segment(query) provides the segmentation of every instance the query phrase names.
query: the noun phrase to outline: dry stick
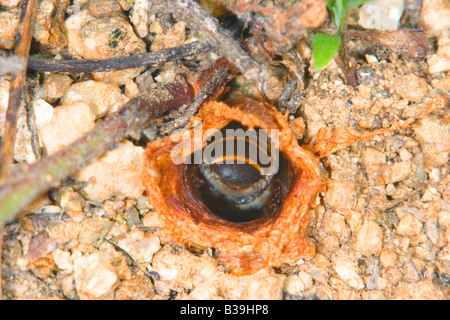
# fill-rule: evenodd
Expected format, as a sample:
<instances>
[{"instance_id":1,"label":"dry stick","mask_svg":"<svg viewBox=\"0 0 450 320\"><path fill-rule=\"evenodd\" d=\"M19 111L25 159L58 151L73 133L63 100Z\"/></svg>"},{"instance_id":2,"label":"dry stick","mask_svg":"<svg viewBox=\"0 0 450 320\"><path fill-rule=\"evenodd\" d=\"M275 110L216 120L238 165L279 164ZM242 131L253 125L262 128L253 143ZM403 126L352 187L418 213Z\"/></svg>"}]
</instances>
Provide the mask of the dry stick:
<instances>
[{"instance_id":1,"label":"dry stick","mask_svg":"<svg viewBox=\"0 0 450 320\"><path fill-rule=\"evenodd\" d=\"M198 4L192 0L157 0L155 7L156 10L165 11L165 13L172 13L177 20L183 21L196 33L203 38L214 47L217 52L225 57L235 66L238 71L242 73L249 82L257 84L262 92L266 91L264 85L268 83L269 73L265 70L242 49L237 42L232 39L224 29L220 27L216 20L212 17ZM164 8L171 8L169 12Z\"/></svg>"},{"instance_id":2,"label":"dry stick","mask_svg":"<svg viewBox=\"0 0 450 320\"><path fill-rule=\"evenodd\" d=\"M59 60L30 57L28 64L28 68L36 71L59 72L72 72L76 73L87 72L92 72L118 70L158 64L182 58L207 51L212 47L208 43L193 42L177 47L149 53L138 55L108 59L96 60Z\"/></svg>"},{"instance_id":3,"label":"dry stick","mask_svg":"<svg viewBox=\"0 0 450 320\"><path fill-rule=\"evenodd\" d=\"M236 73L236 69L223 56L214 62L206 69L200 75L202 86L187 110L181 110L183 113L171 121L162 125L160 129L160 134L165 135L177 129L186 125L189 121L197 112L202 103L209 97L221 91L226 83L234 77Z\"/></svg>"},{"instance_id":4,"label":"dry stick","mask_svg":"<svg viewBox=\"0 0 450 320\"><path fill-rule=\"evenodd\" d=\"M21 170L11 176L0 185L0 226L7 220L15 215L40 194L55 186L63 179L91 161L99 157L114 144L127 136L138 137L140 132L148 127L152 121L167 111L181 108L191 103L193 99L192 87L184 81L173 83L154 89L151 93L133 98L118 111L101 122L92 130L71 144L55 154ZM225 72L216 72L223 76L222 83L218 83L217 76L212 76L202 83L210 91L201 90L195 98L196 103L200 104L210 96L215 96L234 73L233 68L228 68L224 65Z\"/></svg>"},{"instance_id":5,"label":"dry stick","mask_svg":"<svg viewBox=\"0 0 450 320\"><path fill-rule=\"evenodd\" d=\"M115 143L130 135L135 136L149 125L152 120L159 117L165 112L178 108L190 102L193 94L190 86L185 81L171 84L154 89L151 93L134 98L127 103L118 111L98 124L95 128L70 145L51 156L15 172L8 177L2 184L0 188L0 226L6 221L17 213L38 196L50 188L56 186L63 179L87 163L99 157Z\"/></svg>"},{"instance_id":6,"label":"dry stick","mask_svg":"<svg viewBox=\"0 0 450 320\"><path fill-rule=\"evenodd\" d=\"M9 96L8 106L6 114L6 119L0 154L0 177L6 177L10 172L12 167L15 141L16 141L17 128L16 124L17 120L17 114L20 104L24 79L26 75L26 66L22 70L15 74L13 74ZM32 36L32 31L36 9L37 0L22 0L21 13L18 31L16 37L15 55L24 58L25 66L28 59Z\"/></svg>"}]
</instances>

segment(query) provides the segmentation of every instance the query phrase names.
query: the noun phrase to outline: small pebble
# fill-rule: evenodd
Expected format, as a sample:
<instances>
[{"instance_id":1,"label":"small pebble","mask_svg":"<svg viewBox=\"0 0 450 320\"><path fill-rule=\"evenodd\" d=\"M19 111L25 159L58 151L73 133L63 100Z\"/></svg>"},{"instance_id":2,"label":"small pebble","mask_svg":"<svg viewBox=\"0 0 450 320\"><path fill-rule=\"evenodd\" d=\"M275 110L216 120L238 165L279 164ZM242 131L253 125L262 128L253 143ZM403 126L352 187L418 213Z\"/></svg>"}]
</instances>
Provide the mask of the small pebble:
<instances>
[{"instance_id":1,"label":"small pebble","mask_svg":"<svg viewBox=\"0 0 450 320\"><path fill-rule=\"evenodd\" d=\"M92 218L88 218L84 219L81 223L81 227L80 232L78 236L78 241L81 243L90 245L94 246L98 246L113 227L113 222L107 218L97 217Z\"/></svg>"},{"instance_id":2,"label":"small pebble","mask_svg":"<svg viewBox=\"0 0 450 320\"><path fill-rule=\"evenodd\" d=\"M148 35L149 29L149 7L151 6L151 2L148 0L135 0L134 5L132 9L132 14L130 20L132 22L137 33L140 38L144 38Z\"/></svg>"},{"instance_id":3,"label":"small pebble","mask_svg":"<svg viewBox=\"0 0 450 320\"><path fill-rule=\"evenodd\" d=\"M159 228L163 227L163 226L160 220L159 220L157 212L155 212L151 211L146 214L145 215L142 222L145 227L152 228Z\"/></svg>"},{"instance_id":4,"label":"small pebble","mask_svg":"<svg viewBox=\"0 0 450 320\"><path fill-rule=\"evenodd\" d=\"M381 272L382 277L388 281L388 283L394 286L398 284L402 277L402 273L398 268L392 267L386 267L388 268L384 268Z\"/></svg>"},{"instance_id":5,"label":"small pebble","mask_svg":"<svg viewBox=\"0 0 450 320\"><path fill-rule=\"evenodd\" d=\"M69 76L61 74L50 74L46 79L44 83L44 95L46 99L53 101L62 97L70 86L73 81Z\"/></svg>"},{"instance_id":6,"label":"small pebble","mask_svg":"<svg viewBox=\"0 0 450 320\"><path fill-rule=\"evenodd\" d=\"M324 230L329 234L338 236L341 240L341 241L345 242L350 238L351 234L350 229L346 223L345 220L344 216L339 213L335 212L331 214L330 214L325 217L324 226Z\"/></svg>"},{"instance_id":7,"label":"small pebble","mask_svg":"<svg viewBox=\"0 0 450 320\"><path fill-rule=\"evenodd\" d=\"M344 210L353 209L356 204L356 199L355 195L356 187L353 182L345 181L331 180L331 179L327 181L327 191L325 197L325 203L329 206L338 210Z\"/></svg>"},{"instance_id":8,"label":"small pebble","mask_svg":"<svg viewBox=\"0 0 450 320\"><path fill-rule=\"evenodd\" d=\"M432 1L423 1L421 12L421 19L423 23L425 30L432 31L437 34L443 31L450 29L450 7L447 0L436 0Z\"/></svg>"},{"instance_id":9,"label":"small pebble","mask_svg":"<svg viewBox=\"0 0 450 320\"><path fill-rule=\"evenodd\" d=\"M112 298L112 293L119 283L119 279L128 279L131 277L131 273L126 263L125 258L123 255L111 249L107 249L89 254L80 256L74 259L74 271L75 285L79 298L83 300L89 300L107 298Z\"/></svg>"},{"instance_id":10,"label":"small pebble","mask_svg":"<svg viewBox=\"0 0 450 320\"><path fill-rule=\"evenodd\" d=\"M395 266L395 265L397 261L397 254L394 252L390 250L383 250L380 255L380 262L383 267L386 268Z\"/></svg>"},{"instance_id":11,"label":"small pebble","mask_svg":"<svg viewBox=\"0 0 450 320\"><path fill-rule=\"evenodd\" d=\"M100 118L107 113L109 109L113 107L118 101L121 91L117 85L89 80L90 81L80 82L72 85L63 96L62 101L64 103L82 102L88 105L97 119Z\"/></svg>"},{"instance_id":12,"label":"small pebble","mask_svg":"<svg viewBox=\"0 0 450 320\"><path fill-rule=\"evenodd\" d=\"M439 211L438 216L439 225L443 227L448 230L449 228L450 230L450 206L448 206Z\"/></svg>"},{"instance_id":13,"label":"small pebble","mask_svg":"<svg viewBox=\"0 0 450 320\"><path fill-rule=\"evenodd\" d=\"M450 245L448 244L440 250L436 257L443 267L446 274L449 275L450 273Z\"/></svg>"},{"instance_id":14,"label":"small pebble","mask_svg":"<svg viewBox=\"0 0 450 320\"><path fill-rule=\"evenodd\" d=\"M127 18L126 18L117 2L110 0L90 0L84 9L65 20L65 26L67 30L69 53L85 59L106 59L126 56L134 54L142 54L146 52L146 45L135 33ZM94 73L94 79L101 81L105 81L119 85L125 84L126 80L136 77L142 70L142 68L133 68L129 69L107 72L100 72Z\"/></svg>"},{"instance_id":15,"label":"small pebble","mask_svg":"<svg viewBox=\"0 0 450 320\"><path fill-rule=\"evenodd\" d=\"M345 216L346 222L350 227L352 233L356 233L360 228L362 225L362 215L360 211L347 211Z\"/></svg>"},{"instance_id":16,"label":"small pebble","mask_svg":"<svg viewBox=\"0 0 450 320\"><path fill-rule=\"evenodd\" d=\"M369 178L374 178L379 175L382 169L385 165L387 161L386 156L383 152L378 151L377 149L372 148L368 147L370 148L365 148L363 152L362 158L364 166Z\"/></svg>"},{"instance_id":17,"label":"small pebble","mask_svg":"<svg viewBox=\"0 0 450 320\"><path fill-rule=\"evenodd\" d=\"M356 76L358 85L359 84L378 84L378 77L375 73L374 69L368 66L362 66L356 70ZM372 61L373 63L377 63L379 61ZM367 60L370 61L370 59Z\"/></svg>"},{"instance_id":18,"label":"small pebble","mask_svg":"<svg viewBox=\"0 0 450 320\"><path fill-rule=\"evenodd\" d=\"M448 163L450 151L450 122L447 120L450 112L447 108L430 114L423 118L418 120L416 124L412 126L424 154L424 161L427 166L440 166Z\"/></svg>"},{"instance_id":19,"label":"small pebble","mask_svg":"<svg viewBox=\"0 0 450 320\"><path fill-rule=\"evenodd\" d=\"M113 150L109 151L96 161L81 169L78 174L79 181L86 181L87 185L84 189L87 194L88 199L95 202L102 202L110 198L114 195L120 198L128 197L137 199L141 196L145 188L143 184L141 175L143 170L144 158L143 160L144 148L135 146L128 140L124 140Z\"/></svg>"},{"instance_id":20,"label":"small pebble","mask_svg":"<svg viewBox=\"0 0 450 320\"><path fill-rule=\"evenodd\" d=\"M383 175L386 183L394 183L406 180L408 178L409 178L412 173L412 166L411 161L400 161L402 162L397 162L389 166L387 166L383 172Z\"/></svg>"},{"instance_id":21,"label":"small pebble","mask_svg":"<svg viewBox=\"0 0 450 320\"><path fill-rule=\"evenodd\" d=\"M428 85L425 79L418 77L412 73L405 76L398 77L394 79L394 90L403 98L409 100L407 101L412 101L416 102L420 101L427 95L428 91Z\"/></svg>"},{"instance_id":22,"label":"small pebble","mask_svg":"<svg viewBox=\"0 0 450 320\"><path fill-rule=\"evenodd\" d=\"M380 226L376 222L369 220L363 224L356 235L355 250L359 252L364 255L379 255L381 251L383 242L383 232Z\"/></svg>"},{"instance_id":23,"label":"small pebble","mask_svg":"<svg viewBox=\"0 0 450 320\"><path fill-rule=\"evenodd\" d=\"M160 241L158 237L152 236L148 237L144 235L144 232L140 231L132 231L134 232L127 233L125 238L119 240L117 244L123 249L138 263L151 262L152 257L157 251L161 249Z\"/></svg>"},{"instance_id":24,"label":"small pebble","mask_svg":"<svg viewBox=\"0 0 450 320\"><path fill-rule=\"evenodd\" d=\"M15 45L15 35L19 21L19 15L20 11L18 7L11 10L7 10L0 12L0 49L7 50L14 49Z\"/></svg>"},{"instance_id":25,"label":"small pebble","mask_svg":"<svg viewBox=\"0 0 450 320\"><path fill-rule=\"evenodd\" d=\"M442 89L448 91L450 91L450 76L447 76L443 78L438 80L439 79L433 79L431 82L432 86L437 89Z\"/></svg>"},{"instance_id":26,"label":"small pebble","mask_svg":"<svg viewBox=\"0 0 450 320\"><path fill-rule=\"evenodd\" d=\"M7 7L15 7L19 4L20 0L0 0L0 5Z\"/></svg>"},{"instance_id":27,"label":"small pebble","mask_svg":"<svg viewBox=\"0 0 450 320\"><path fill-rule=\"evenodd\" d=\"M300 295L302 295L304 290L305 290L305 285L301 279L296 274L292 274L285 279L283 285L283 291L292 295L302 296Z\"/></svg>"},{"instance_id":28,"label":"small pebble","mask_svg":"<svg viewBox=\"0 0 450 320\"><path fill-rule=\"evenodd\" d=\"M73 262L71 256L71 254L67 251L62 250L58 248L58 249L53 250L51 254L53 258L55 263L59 269L67 273L72 273L73 271Z\"/></svg>"},{"instance_id":29,"label":"small pebble","mask_svg":"<svg viewBox=\"0 0 450 320\"><path fill-rule=\"evenodd\" d=\"M265 268L251 275L241 276L235 276L222 273L218 279L218 284L219 290L225 299L234 300L280 300L282 297L282 287L280 284L282 280L282 276L272 273L269 268Z\"/></svg>"},{"instance_id":30,"label":"small pebble","mask_svg":"<svg viewBox=\"0 0 450 320\"><path fill-rule=\"evenodd\" d=\"M371 64L372 63L378 63L378 60L376 56L367 54L365 56L367 63ZM361 69L360 67L359 69Z\"/></svg>"},{"instance_id":31,"label":"small pebble","mask_svg":"<svg viewBox=\"0 0 450 320\"><path fill-rule=\"evenodd\" d=\"M74 103L61 105L53 109L53 116L50 122L44 126L39 130L40 136L49 154L53 154L74 141L90 130L95 126L95 117L88 105L80 102Z\"/></svg>"},{"instance_id":32,"label":"small pebble","mask_svg":"<svg viewBox=\"0 0 450 320\"><path fill-rule=\"evenodd\" d=\"M352 260L348 257L341 253L337 253L332 256L332 264L334 269L340 278L347 284L351 287L357 290L361 290L365 287L364 283L358 273L358 270Z\"/></svg>"},{"instance_id":33,"label":"small pebble","mask_svg":"<svg viewBox=\"0 0 450 320\"><path fill-rule=\"evenodd\" d=\"M214 258L198 257L185 250L182 250L176 254L172 253L172 249L169 245L164 247L153 255L152 262L151 271L155 271L159 274L162 281L168 282L186 289L191 289L197 286L201 283L207 280L211 280L216 277L218 272Z\"/></svg>"},{"instance_id":34,"label":"small pebble","mask_svg":"<svg viewBox=\"0 0 450 320\"><path fill-rule=\"evenodd\" d=\"M297 274L299 278L303 283L305 287L303 288L306 290L307 290L313 287L313 283L314 284L312 276L308 273L304 271L301 271Z\"/></svg>"},{"instance_id":35,"label":"small pebble","mask_svg":"<svg viewBox=\"0 0 450 320\"><path fill-rule=\"evenodd\" d=\"M410 283L403 283L397 287L394 295L389 299L394 300L440 300L444 299L444 294L439 287L435 286L431 281L427 280L422 280L422 281Z\"/></svg>"},{"instance_id":36,"label":"small pebble","mask_svg":"<svg viewBox=\"0 0 450 320\"><path fill-rule=\"evenodd\" d=\"M44 100L43 99L39 99L35 101L34 100L33 105L35 117L35 121L37 129L40 129L49 123L50 123L53 117L53 113L54 109L51 105Z\"/></svg>"},{"instance_id":37,"label":"small pebble","mask_svg":"<svg viewBox=\"0 0 450 320\"><path fill-rule=\"evenodd\" d=\"M396 229L398 234L404 236L408 236L408 237L416 235L420 233L422 229L423 225L419 220L410 214L406 214L405 216L401 218L398 224Z\"/></svg>"},{"instance_id":38,"label":"small pebble","mask_svg":"<svg viewBox=\"0 0 450 320\"><path fill-rule=\"evenodd\" d=\"M181 21L174 24L167 33L161 33L157 34L151 46L151 51L155 52L179 46L185 42L186 38L185 29L185 23Z\"/></svg>"}]
</instances>

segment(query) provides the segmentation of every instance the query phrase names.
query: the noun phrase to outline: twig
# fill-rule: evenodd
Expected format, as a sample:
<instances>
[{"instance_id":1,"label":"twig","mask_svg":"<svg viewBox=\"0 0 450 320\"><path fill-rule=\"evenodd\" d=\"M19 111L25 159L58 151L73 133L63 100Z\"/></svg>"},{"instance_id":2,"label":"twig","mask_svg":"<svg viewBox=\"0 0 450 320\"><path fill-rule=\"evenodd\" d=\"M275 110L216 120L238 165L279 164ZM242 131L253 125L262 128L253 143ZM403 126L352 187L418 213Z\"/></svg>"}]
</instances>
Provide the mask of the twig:
<instances>
[{"instance_id":1,"label":"twig","mask_svg":"<svg viewBox=\"0 0 450 320\"><path fill-rule=\"evenodd\" d=\"M234 66L229 63L225 58L220 57L198 76L198 81L201 85L201 89L196 95L193 101L189 106L187 110L179 110L183 113L178 117L176 117L173 121L163 124L160 129L160 134L165 135L177 129L186 125L191 118L198 110L201 105L208 97L213 98L221 93L221 91L226 83L234 77L236 73Z\"/></svg>"},{"instance_id":2,"label":"twig","mask_svg":"<svg viewBox=\"0 0 450 320\"><path fill-rule=\"evenodd\" d=\"M220 27L217 21L212 17L198 4L192 0L157 0L154 9L173 14L177 20L182 20L196 33L212 45L219 54L227 58L236 68L239 72L243 73L244 77L250 82L258 85L261 90L265 92L265 86L269 81L269 73L255 61L241 48L237 42L233 40L226 30Z\"/></svg>"},{"instance_id":3,"label":"twig","mask_svg":"<svg viewBox=\"0 0 450 320\"><path fill-rule=\"evenodd\" d=\"M140 66L160 64L166 62L182 58L210 50L211 46L210 44L197 42L193 42L177 47L139 55L99 60L59 60L30 57L27 68L38 71L59 72L72 72L76 73L105 71L126 69L140 67Z\"/></svg>"},{"instance_id":4,"label":"twig","mask_svg":"<svg viewBox=\"0 0 450 320\"><path fill-rule=\"evenodd\" d=\"M17 129L17 114L20 104L24 79L26 75L26 67L24 67L22 71L12 74L11 89L10 87L8 106L6 114L6 119L0 154L0 178L5 177L10 173L13 162L14 147L16 139ZM24 58L25 66L28 59L32 36L32 31L36 10L36 6L37 0L22 0L21 13L18 31L16 37L15 55Z\"/></svg>"},{"instance_id":5,"label":"twig","mask_svg":"<svg viewBox=\"0 0 450 320\"><path fill-rule=\"evenodd\" d=\"M16 214L40 194L55 186L63 179L87 163L99 157L115 143L130 135L135 136L149 125L152 120L159 117L165 112L178 108L190 102L193 94L190 86L184 80L183 82L173 83L157 88L149 94L143 95L132 99L118 111L98 124L95 128L65 148L53 155L25 168L19 169L4 180L0 188L0 225Z\"/></svg>"},{"instance_id":6,"label":"twig","mask_svg":"<svg viewBox=\"0 0 450 320\"><path fill-rule=\"evenodd\" d=\"M351 30L346 33L346 37L353 40L360 40L377 43L394 52L415 60L420 60L425 58L430 51L430 46L424 32L419 29L404 29L390 32L384 32L382 33L373 31L371 32L363 32L355 30Z\"/></svg>"}]
</instances>

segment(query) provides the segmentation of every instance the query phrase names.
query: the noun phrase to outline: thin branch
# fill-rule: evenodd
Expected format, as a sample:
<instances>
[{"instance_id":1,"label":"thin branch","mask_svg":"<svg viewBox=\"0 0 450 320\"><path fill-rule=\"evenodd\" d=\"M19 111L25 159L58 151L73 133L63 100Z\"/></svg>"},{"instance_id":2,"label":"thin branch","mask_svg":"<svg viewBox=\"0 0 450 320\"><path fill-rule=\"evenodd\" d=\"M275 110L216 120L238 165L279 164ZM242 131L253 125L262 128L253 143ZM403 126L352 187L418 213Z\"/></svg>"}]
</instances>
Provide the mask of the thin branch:
<instances>
[{"instance_id":1,"label":"thin branch","mask_svg":"<svg viewBox=\"0 0 450 320\"><path fill-rule=\"evenodd\" d=\"M92 130L65 148L53 155L24 168L20 168L5 179L0 187L0 225L12 217L38 196L50 188L57 186L60 181L89 162L99 157L115 143L130 135L135 136L149 125L151 121L159 117L165 112L178 108L190 102L193 94L190 86L185 81L173 83L157 88L149 94L143 95L132 99L118 111L101 122Z\"/></svg>"},{"instance_id":2,"label":"thin branch","mask_svg":"<svg viewBox=\"0 0 450 320\"><path fill-rule=\"evenodd\" d=\"M138 55L108 59L98 60L59 60L30 57L28 64L28 68L36 71L59 72L71 72L76 73L118 70L139 67L149 65L154 65L186 57L192 55L208 51L212 47L209 44L197 42L191 42L177 47L149 53Z\"/></svg>"},{"instance_id":3,"label":"thin branch","mask_svg":"<svg viewBox=\"0 0 450 320\"><path fill-rule=\"evenodd\" d=\"M20 104L22 93L23 84L26 74L26 67L22 71L13 74L12 78L5 124L2 142L2 147L0 151L0 177L5 177L10 173L13 162L14 147L16 139L17 129L17 114ZM34 20L36 12L36 6L37 0L22 0L21 15L16 37L15 55L23 58L26 62L28 59L32 36L32 29L34 24Z\"/></svg>"}]
</instances>

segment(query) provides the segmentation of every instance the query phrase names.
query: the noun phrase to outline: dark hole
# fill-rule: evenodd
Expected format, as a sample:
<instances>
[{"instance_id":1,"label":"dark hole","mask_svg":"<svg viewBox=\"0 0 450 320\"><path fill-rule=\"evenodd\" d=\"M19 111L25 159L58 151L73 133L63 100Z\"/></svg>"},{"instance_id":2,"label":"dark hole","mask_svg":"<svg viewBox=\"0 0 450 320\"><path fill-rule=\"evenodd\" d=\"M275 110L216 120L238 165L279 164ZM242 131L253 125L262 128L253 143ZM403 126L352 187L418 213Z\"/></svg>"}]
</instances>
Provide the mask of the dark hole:
<instances>
[{"instance_id":1,"label":"dark hole","mask_svg":"<svg viewBox=\"0 0 450 320\"><path fill-rule=\"evenodd\" d=\"M242 198L234 199L227 197L223 191L219 189L211 182L211 178L201 173L200 164L192 164L188 165L189 176L194 190L198 193L199 197L213 214L230 222L244 223L264 218L277 213L281 207L283 198L289 193L290 183L289 162L285 155L279 153L279 167L277 173L273 175L268 185L261 190L253 187L261 178L260 172L253 166L249 164L229 164L211 165L211 169L221 177L223 182L232 189L239 192L242 190L248 191L250 187L252 192L243 194ZM232 123L221 130L236 128L236 123ZM239 128L247 129L239 124Z\"/></svg>"}]
</instances>

